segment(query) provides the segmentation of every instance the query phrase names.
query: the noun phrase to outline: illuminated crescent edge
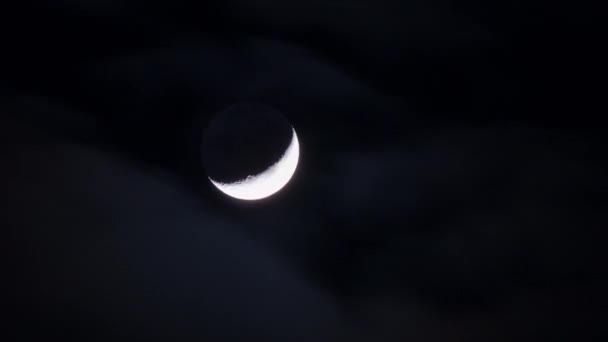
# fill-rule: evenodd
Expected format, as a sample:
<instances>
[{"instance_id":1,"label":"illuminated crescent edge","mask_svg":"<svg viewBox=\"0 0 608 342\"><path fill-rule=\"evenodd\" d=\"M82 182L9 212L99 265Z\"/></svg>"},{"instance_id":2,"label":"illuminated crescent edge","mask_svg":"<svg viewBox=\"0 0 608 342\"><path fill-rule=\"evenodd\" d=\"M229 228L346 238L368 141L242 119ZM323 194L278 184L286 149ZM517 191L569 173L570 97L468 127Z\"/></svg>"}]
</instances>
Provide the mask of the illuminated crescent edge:
<instances>
[{"instance_id":1,"label":"illuminated crescent edge","mask_svg":"<svg viewBox=\"0 0 608 342\"><path fill-rule=\"evenodd\" d=\"M242 200L257 200L266 198L278 192L288 183L295 173L299 160L300 148L298 138L294 128L292 128L293 134L292 141L279 161L258 175L251 175L243 180L232 183L223 183L217 182L209 177L209 179L214 186L227 195Z\"/></svg>"}]
</instances>

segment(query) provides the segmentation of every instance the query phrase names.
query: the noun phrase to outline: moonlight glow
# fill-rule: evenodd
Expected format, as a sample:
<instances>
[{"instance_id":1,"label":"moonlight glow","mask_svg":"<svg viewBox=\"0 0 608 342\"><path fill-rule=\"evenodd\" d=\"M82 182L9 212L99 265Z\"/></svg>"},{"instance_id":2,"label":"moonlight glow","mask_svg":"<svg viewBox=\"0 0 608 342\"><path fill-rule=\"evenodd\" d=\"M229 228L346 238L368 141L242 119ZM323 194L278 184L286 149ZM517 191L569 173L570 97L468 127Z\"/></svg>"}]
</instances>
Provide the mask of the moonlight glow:
<instances>
[{"instance_id":1,"label":"moonlight glow","mask_svg":"<svg viewBox=\"0 0 608 342\"><path fill-rule=\"evenodd\" d=\"M265 171L257 175L249 176L244 180L229 184L217 182L210 178L211 183L224 193L232 197L243 200L259 200L271 196L283 188L290 180L294 174L298 164L299 158L299 142L295 130L292 129L293 133L292 141L284 154L277 163L273 165Z\"/></svg>"}]
</instances>

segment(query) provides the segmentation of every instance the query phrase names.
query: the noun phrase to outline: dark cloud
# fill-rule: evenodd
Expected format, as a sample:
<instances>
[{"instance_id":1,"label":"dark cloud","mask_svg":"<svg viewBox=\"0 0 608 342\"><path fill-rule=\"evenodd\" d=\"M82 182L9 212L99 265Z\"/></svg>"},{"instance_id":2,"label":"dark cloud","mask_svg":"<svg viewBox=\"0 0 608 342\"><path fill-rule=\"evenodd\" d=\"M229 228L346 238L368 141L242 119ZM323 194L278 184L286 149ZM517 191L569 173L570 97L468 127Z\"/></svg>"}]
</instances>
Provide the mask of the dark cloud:
<instances>
[{"instance_id":1,"label":"dark cloud","mask_svg":"<svg viewBox=\"0 0 608 342\"><path fill-rule=\"evenodd\" d=\"M424 336L432 340L498 340L527 339L535 325L531 320L539 319L543 328L533 331L539 339L589 336L583 325L599 329L593 321L602 306L597 301L606 278L600 268L606 256L597 237L603 235L598 228L606 225L606 217L601 211L603 200L596 195L607 190L604 170L583 156L590 145L586 139L572 139L563 134L504 125L472 128L455 126L437 130L435 135L420 139L419 144L360 154L350 153L336 161L335 173L326 182L335 184L325 207L337 224L334 245L323 258L331 258L339 246L344 259L331 265L328 271L339 293L347 293L365 317L380 330L391 331L396 340Z\"/></svg>"},{"instance_id":2,"label":"dark cloud","mask_svg":"<svg viewBox=\"0 0 608 342\"><path fill-rule=\"evenodd\" d=\"M281 256L246 234L242 221L209 211L209 206L164 174L154 169L144 168L91 149L42 138L34 134L22 144L12 144L10 157L3 157L3 226L9 233L8 246L13 262L19 260L18 274L5 274L17 306L14 310L27 316L31 325L26 334L99 340L133 339L158 340L174 339L185 340L205 338L279 340L291 339L308 340L335 333L338 326L336 306L331 298L288 267Z\"/></svg>"}]
</instances>

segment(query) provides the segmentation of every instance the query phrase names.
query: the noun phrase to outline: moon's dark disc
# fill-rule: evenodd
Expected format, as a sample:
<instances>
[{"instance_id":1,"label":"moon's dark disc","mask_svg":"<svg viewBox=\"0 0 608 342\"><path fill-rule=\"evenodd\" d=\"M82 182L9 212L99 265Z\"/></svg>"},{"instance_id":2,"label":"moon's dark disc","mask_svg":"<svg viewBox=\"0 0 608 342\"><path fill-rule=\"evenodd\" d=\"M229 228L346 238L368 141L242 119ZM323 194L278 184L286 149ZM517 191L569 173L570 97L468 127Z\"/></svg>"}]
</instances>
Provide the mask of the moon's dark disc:
<instances>
[{"instance_id":1,"label":"moon's dark disc","mask_svg":"<svg viewBox=\"0 0 608 342\"><path fill-rule=\"evenodd\" d=\"M203 162L208 176L216 182L225 183L232 183L263 172L280 160L291 142L293 135L292 126L280 112L270 107L260 104L246 103L233 105L223 110L210 122L203 139Z\"/></svg>"}]
</instances>

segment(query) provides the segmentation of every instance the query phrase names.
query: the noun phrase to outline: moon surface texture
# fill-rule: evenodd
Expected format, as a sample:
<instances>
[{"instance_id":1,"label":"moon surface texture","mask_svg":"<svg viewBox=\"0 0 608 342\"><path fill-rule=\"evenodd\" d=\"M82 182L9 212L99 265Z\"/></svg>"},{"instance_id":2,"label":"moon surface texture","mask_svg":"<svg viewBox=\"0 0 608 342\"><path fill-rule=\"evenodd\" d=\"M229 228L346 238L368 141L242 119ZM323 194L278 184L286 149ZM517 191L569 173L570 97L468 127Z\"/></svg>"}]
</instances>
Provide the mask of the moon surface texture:
<instances>
[{"instance_id":1,"label":"moon surface texture","mask_svg":"<svg viewBox=\"0 0 608 342\"><path fill-rule=\"evenodd\" d=\"M255 104L238 104L230 107L220 113L211 123L206 133L203 151L204 155L204 161L210 182L224 194L237 199L251 201L263 199L272 196L286 186L294 175L298 165L300 153L300 144L295 130L287 120L277 111L267 106Z\"/></svg>"}]
</instances>

